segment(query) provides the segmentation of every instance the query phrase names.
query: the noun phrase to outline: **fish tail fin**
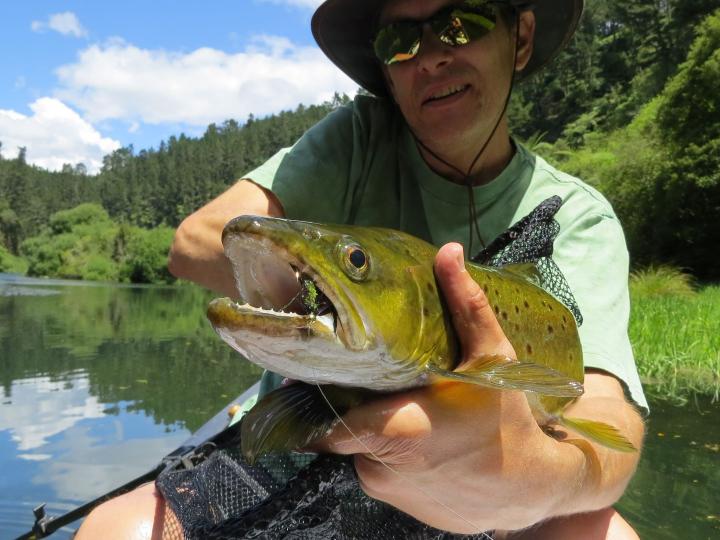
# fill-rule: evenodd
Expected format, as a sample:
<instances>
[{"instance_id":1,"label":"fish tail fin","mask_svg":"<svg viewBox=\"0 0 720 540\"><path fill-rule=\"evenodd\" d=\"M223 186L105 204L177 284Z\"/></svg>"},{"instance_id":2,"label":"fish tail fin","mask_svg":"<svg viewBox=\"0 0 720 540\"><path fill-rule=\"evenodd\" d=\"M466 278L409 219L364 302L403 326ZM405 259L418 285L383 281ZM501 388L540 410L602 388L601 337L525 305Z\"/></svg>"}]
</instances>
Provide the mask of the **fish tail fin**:
<instances>
[{"instance_id":1,"label":"fish tail fin","mask_svg":"<svg viewBox=\"0 0 720 540\"><path fill-rule=\"evenodd\" d=\"M584 390L581 383L551 368L527 361L517 361L503 355L484 355L474 360L473 365L461 371L450 371L434 366L428 366L428 370L442 379L459 381L497 389L529 391L544 395L573 398L582 395Z\"/></svg>"},{"instance_id":2,"label":"fish tail fin","mask_svg":"<svg viewBox=\"0 0 720 540\"><path fill-rule=\"evenodd\" d=\"M565 427L571 429L593 441L612 449L623 452L637 452L637 448L615 427L606 423L597 421L574 418L568 418L561 415L557 417L558 422Z\"/></svg>"}]
</instances>

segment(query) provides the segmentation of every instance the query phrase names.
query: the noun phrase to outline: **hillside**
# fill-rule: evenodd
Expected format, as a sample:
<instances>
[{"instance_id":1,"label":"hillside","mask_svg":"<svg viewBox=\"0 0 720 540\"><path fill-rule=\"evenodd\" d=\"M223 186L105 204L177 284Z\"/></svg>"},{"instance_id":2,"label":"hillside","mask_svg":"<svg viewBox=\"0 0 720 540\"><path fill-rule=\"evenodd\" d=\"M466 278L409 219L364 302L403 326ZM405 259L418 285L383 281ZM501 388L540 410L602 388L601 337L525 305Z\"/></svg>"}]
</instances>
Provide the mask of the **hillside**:
<instances>
[{"instance_id":1,"label":"hillside","mask_svg":"<svg viewBox=\"0 0 720 540\"><path fill-rule=\"evenodd\" d=\"M720 241L720 228L714 218L720 207L720 25L720 0L674 0L629 2L589 0L576 38L549 68L517 86L509 108L514 134L559 167L597 186L611 200L624 225L635 267L664 262L689 269L697 278L719 280L720 264L711 249ZM143 271L120 271L137 242L146 243L138 250L158 262L172 232L182 219L281 148L293 144L303 132L349 98L337 95L332 102L287 111L262 119L231 120L209 126L202 137L172 136L155 149L122 148L105 157L100 174L88 175L83 164L67 164L61 172L51 172L26 164L24 150L14 159L0 159L0 271L22 271L27 267L29 274L89 278L77 269L87 268L87 257L96 257L94 266L105 270L91 274L113 280L172 280L158 269ZM93 231L76 224L62 231L52 226L68 216L60 213L88 203L104 215ZM73 251L67 246L81 234L95 235ZM160 227L151 240L144 231Z\"/></svg>"}]
</instances>

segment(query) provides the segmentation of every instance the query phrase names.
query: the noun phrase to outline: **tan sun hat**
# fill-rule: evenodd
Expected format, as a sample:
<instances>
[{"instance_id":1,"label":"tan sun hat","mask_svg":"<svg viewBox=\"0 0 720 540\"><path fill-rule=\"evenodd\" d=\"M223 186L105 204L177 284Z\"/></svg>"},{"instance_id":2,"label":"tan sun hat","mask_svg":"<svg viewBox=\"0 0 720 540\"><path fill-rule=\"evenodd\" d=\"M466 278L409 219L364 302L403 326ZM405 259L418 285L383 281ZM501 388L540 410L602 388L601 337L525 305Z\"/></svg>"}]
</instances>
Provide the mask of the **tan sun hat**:
<instances>
[{"instance_id":1,"label":"tan sun hat","mask_svg":"<svg viewBox=\"0 0 720 540\"><path fill-rule=\"evenodd\" d=\"M316 9L312 19L312 32L322 51L345 73L362 87L378 96L386 95L387 91L380 63L374 54L372 40L376 31L376 23L381 7L388 0L327 0ZM583 0L537 0L533 3L526 0L498 0L498 2L516 6L520 9L531 9L535 12L536 24L534 50L530 61L518 76L519 80L526 78L543 67L568 43L576 28L583 9Z\"/></svg>"}]
</instances>

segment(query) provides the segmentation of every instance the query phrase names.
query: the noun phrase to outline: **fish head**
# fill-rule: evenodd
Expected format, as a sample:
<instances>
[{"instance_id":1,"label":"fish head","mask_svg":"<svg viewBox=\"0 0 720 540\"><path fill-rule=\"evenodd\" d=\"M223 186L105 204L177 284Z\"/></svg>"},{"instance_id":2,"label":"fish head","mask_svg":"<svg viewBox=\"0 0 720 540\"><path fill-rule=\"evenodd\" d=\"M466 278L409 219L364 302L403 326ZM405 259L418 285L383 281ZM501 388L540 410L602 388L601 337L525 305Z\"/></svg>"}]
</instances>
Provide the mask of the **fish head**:
<instances>
[{"instance_id":1,"label":"fish head","mask_svg":"<svg viewBox=\"0 0 720 540\"><path fill-rule=\"evenodd\" d=\"M421 384L426 363L439 355L451 361L455 354L454 337L439 297L432 266L435 250L431 245L401 232L378 228L319 224L268 217L241 216L228 223L223 232L225 253L232 265L240 302L226 298L213 301L208 308L208 316L218 335L254 363L289 378L311 382L363 387L380 390L403 388Z\"/></svg>"}]
</instances>

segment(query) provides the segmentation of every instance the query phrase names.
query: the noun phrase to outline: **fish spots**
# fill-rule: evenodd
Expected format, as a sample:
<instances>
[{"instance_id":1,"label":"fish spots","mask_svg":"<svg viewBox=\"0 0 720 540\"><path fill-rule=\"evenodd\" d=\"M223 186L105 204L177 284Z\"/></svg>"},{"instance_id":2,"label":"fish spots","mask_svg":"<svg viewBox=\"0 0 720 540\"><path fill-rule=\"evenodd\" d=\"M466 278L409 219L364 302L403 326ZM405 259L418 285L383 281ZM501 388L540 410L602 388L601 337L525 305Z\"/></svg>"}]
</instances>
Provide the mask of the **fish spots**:
<instances>
[{"instance_id":1,"label":"fish spots","mask_svg":"<svg viewBox=\"0 0 720 540\"><path fill-rule=\"evenodd\" d=\"M428 308L423 306L422 313L424 317L429 317L430 313Z\"/></svg>"},{"instance_id":2,"label":"fish spots","mask_svg":"<svg viewBox=\"0 0 720 540\"><path fill-rule=\"evenodd\" d=\"M500 296L498 289L495 289L494 292L495 296L498 297Z\"/></svg>"},{"instance_id":3,"label":"fish spots","mask_svg":"<svg viewBox=\"0 0 720 540\"><path fill-rule=\"evenodd\" d=\"M530 305L526 299L523 304L525 308L528 309L530 308Z\"/></svg>"},{"instance_id":4,"label":"fish spots","mask_svg":"<svg viewBox=\"0 0 720 540\"><path fill-rule=\"evenodd\" d=\"M554 327L552 325L548 325L547 328L548 334L552 335L553 333L554 335Z\"/></svg>"},{"instance_id":5,"label":"fish spots","mask_svg":"<svg viewBox=\"0 0 720 540\"><path fill-rule=\"evenodd\" d=\"M500 313L500 309L498 305L497 304L494 306L494 310L497 317Z\"/></svg>"},{"instance_id":6,"label":"fish spots","mask_svg":"<svg viewBox=\"0 0 720 540\"><path fill-rule=\"evenodd\" d=\"M502 311L501 315L503 320L507 321L508 319L508 313L506 311Z\"/></svg>"},{"instance_id":7,"label":"fish spots","mask_svg":"<svg viewBox=\"0 0 720 540\"><path fill-rule=\"evenodd\" d=\"M434 285L430 282L426 282L426 287L429 293L434 294L435 294L435 289Z\"/></svg>"},{"instance_id":8,"label":"fish spots","mask_svg":"<svg viewBox=\"0 0 720 540\"><path fill-rule=\"evenodd\" d=\"M519 323L515 323L514 328L515 326L515 331L518 332L520 331L520 325Z\"/></svg>"},{"instance_id":9,"label":"fish spots","mask_svg":"<svg viewBox=\"0 0 720 540\"><path fill-rule=\"evenodd\" d=\"M514 307L515 313L519 315L520 311L520 309L518 305L515 305Z\"/></svg>"},{"instance_id":10,"label":"fish spots","mask_svg":"<svg viewBox=\"0 0 720 540\"><path fill-rule=\"evenodd\" d=\"M485 283L482 287L483 290L486 295L488 294L489 290L489 286L486 284Z\"/></svg>"},{"instance_id":11,"label":"fish spots","mask_svg":"<svg viewBox=\"0 0 720 540\"><path fill-rule=\"evenodd\" d=\"M529 343L527 343L526 346L526 351L528 355L532 355L533 351L532 345Z\"/></svg>"}]
</instances>

